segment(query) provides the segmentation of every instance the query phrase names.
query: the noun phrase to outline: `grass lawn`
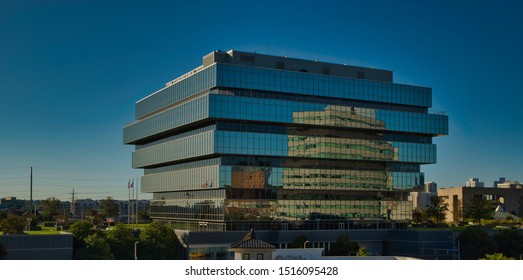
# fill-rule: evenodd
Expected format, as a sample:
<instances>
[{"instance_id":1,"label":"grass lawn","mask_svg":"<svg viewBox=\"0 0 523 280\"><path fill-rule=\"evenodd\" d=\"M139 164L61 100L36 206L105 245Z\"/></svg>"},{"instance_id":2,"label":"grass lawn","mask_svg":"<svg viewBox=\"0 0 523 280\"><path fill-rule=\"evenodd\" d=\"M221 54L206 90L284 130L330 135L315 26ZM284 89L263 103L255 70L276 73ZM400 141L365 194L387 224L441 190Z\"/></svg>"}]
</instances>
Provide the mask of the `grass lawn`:
<instances>
[{"instance_id":1,"label":"grass lawn","mask_svg":"<svg viewBox=\"0 0 523 280\"><path fill-rule=\"evenodd\" d=\"M33 235L39 235L56 234L60 234L60 231L54 230L43 230L39 231L32 231L28 232L28 234Z\"/></svg>"},{"instance_id":2,"label":"grass lawn","mask_svg":"<svg viewBox=\"0 0 523 280\"><path fill-rule=\"evenodd\" d=\"M58 230L53 226L47 227L42 224L38 225L40 226L41 230L34 230L27 232L28 231L23 231L31 235L37 235L56 234L60 234L60 231Z\"/></svg>"},{"instance_id":3,"label":"grass lawn","mask_svg":"<svg viewBox=\"0 0 523 280\"><path fill-rule=\"evenodd\" d=\"M36 235L53 234L60 234L60 231L55 229L55 227L54 226L48 227L43 226L43 224L40 225L41 229L42 230L36 231L31 231L27 234Z\"/></svg>"},{"instance_id":4,"label":"grass lawn","mask_svg":"<svg viewBox=\"0 0 523 280\"><path fill-rule=\"evenodd\" d=\"M31 232L24 231L24 233L27 233L31 235L38 235L55 234L60 234L60 231L54 230L54 227L52 230L48 230L34 231L29 231ZM2 235L5 233L1 232L0 231L0 235Z\"/></svg>"}]
</instances>

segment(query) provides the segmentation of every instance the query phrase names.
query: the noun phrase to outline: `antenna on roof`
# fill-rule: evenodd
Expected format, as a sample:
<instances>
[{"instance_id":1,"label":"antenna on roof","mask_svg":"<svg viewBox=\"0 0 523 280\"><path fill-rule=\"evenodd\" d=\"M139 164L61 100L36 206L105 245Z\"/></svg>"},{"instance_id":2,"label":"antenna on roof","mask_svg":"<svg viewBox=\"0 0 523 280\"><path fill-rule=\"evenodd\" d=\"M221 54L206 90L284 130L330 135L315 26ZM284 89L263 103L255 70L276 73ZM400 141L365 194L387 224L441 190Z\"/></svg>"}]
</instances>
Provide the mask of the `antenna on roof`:
<instances>
[{"instance_id":1,"label":"antenna on roof","mask_svg":"<svg viewBox=\"0 0 523 280\"><path fill-rule=\"evenodd\" d=\"M270 43L267 43L266 49L266 53L268 56L269 53Z\"/></svg>"}]
</instances>

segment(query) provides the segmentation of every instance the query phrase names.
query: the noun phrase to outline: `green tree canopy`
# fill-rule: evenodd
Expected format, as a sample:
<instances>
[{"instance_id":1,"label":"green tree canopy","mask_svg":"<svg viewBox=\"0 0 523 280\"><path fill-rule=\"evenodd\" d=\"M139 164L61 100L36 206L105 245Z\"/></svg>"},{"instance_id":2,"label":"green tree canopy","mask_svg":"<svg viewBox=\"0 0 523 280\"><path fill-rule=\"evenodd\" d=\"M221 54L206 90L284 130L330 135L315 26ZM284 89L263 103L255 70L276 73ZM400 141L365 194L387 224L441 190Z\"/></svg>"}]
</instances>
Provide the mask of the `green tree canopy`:
<instances>
[{"instance_id":1,"label":"green tree canopy","mask_svg":"<svg viewBox=\"0 0 523 280\"><path fill-rule=\"evenodd\" d=\"M50 221L54 220L56 216L60 215L60 210L61 204L60 200L55 197L50 197L48 198L42 202L42 205L43 209L41 215L42 215L42 219L46 221Z\"/></svg>"},{"instance_id":2,"label":"green tree canopy","mask_svg":"<svg viewBox=\"0 0 523 280\"><path fill-rule=\"evenodd\" d=\"M83 254L86 254L86 246L87 246L85 241L87 237L95 235L100 237L103 236L102 232L94 228L93 224L86 220L82 220L76 222L70 226L69 231L74 236L73 243L73 251L75 259L81 259L85 257Z\"/></svg>"},{"instance_id":3,"label":"green tree canopy","mask_svg":"<svg viewBox=\"0 0 523 280\"><path fill-rule=\"evenodd\" d=\"M100 209L101 213L104 218L115 217L119 216L119 206L115 200L111 197L107 197L106 199L100 201Z\"/></svg>"},{"instance_id":4,"label":"green tree canopy","mask_svg":"<svg viewBox=\"0 0 523 280\"><path fill-rule=\"evenodd\" d=\"M70 226L69 230L74 237L80 240L85 240L88 236L96 233L96 231L91 223L87 221L83 220L76 222Z\"/></svg>"},{"instance_id":5,"label":"green tree canopy","mask_svg":"<svg viewBox=\"0 0 523 280\"><path fill-rule=\"evenodd\" d=\"M151 223L140 233L140 244L138 244L137 255L139 259L145 259L149 260L158 259L182 259L184 255L183 247L172 229L165 225L161 225L156 223Z\"/></svg>"},{"instance_id":6,"label":"green tree canopy","mask_svg":"<svg viewBox=\"0 0 523 280\"><path fill-rule=\"evenodd\" d=\"M515 258L507 257L505 256L501 253L496 253L492 254L485 254L485 258L480 258L480 260L515 260Z\"/></svg>"},{"instance_id":7,"label":"green tree canopy","mask_svg":"<svg viewBox=\"0 0 523 280\"><path fill-rule=\"evenodd\" d=\"M5 233L23 233L26 226L27 226L27 222L25 218L17 215L8 215L7 218L1 220L0 223L0 231L2 231Z\"/></svg>"},{"instance_id":8,"label":"green tree canopy","mask_svg":"<svg viewBox=\"0 0 523 280\"><path fill-rule=\"evenodd\" d=\"M448 203L445 203L443 197L434 196L430 198L430 206L426 209L425 214L426 215L428 219L432 220L434 223L438 224L443 221L444 221L446 216L446 212L449 210L448 207Z\"/></svg>"},{"instance_id":9,"label":"green tree canopy","mask_svg":"<svg viewBox=\"0 0 523 280\"><path fill-rule=\"evenodd\" d=\"M467 203L464 208L464 217L467 218L473 219L479 223L482 219L492 219L494 212L491 208L491 206L485 198L481 197L476 197L471 203Z\"/></svg>"},{"instance_id":10,"label":"green tree canopy","mask_svg":"<svg viewBox=\"0 0 523 280\"><path fill-rule=\"evenodd\" d=\"M365 249L367 248L361 247L358 251L356 255L359 256L369 256L369 254L367 250Z\"/></svg>"},{"instance_id":11,"label":"green tree canopy","mask_svg":"<svg viewBox=\"0 0 523 280\"><path fill-rule=\"evenodd\" d=\"M424 211L420 208L419 207L412 210L412 220L414 223L421 224L425 219Z\"/></svg>"},{"instance_id":12,"label":"green tree canopy","mask_svg":"<svg viewBox=\"0 0 523 280\"><path fill-rule=\"evenodd\" d=\"M470 260L477 260L485 256L485 254L490 254L498 252L498 247L495 241L489 236L487 232L479 228L475 227L467 227L457 238L457 240L460 244L460 249L461 259Z\"/></svg>"},{"instance_id":13,"label":"green tree canopy","mask_svg":"<svg viewBox=\"0 0 523 280\"><path fill-rule=\"evenodd\" d=\"M86 217L91 221L93 225L99 225L101 222L102 217L96 209L91 208L87 210L87 212Z\"/></svg>"},{"instance_id":14,"label":"green tree canopy","mask_svg":"<svg viewBox=\"0 0 523 280\"><path fill-rule=\"evenodd\" d=\"M103 237L96 234L93 234L84 239L85 247L78 250L78 252L76 255L77 258L83 260L109 260L114 259L114 255L112 254L111 249L109 244Z\"/></svg>"},{"instance_id":15,"label":"green tree canopy","mask_svg":"<svg viewBox=\"0 0 523 280\"><path fill-rule=\"evenodd\" d=\"M307 240L308 242L308 238L304 235L299 235L301 236L296 236L293 241L289 244L288 248L304 248L304 245ZM309 243L308 245L310 245Z\"/></svg>"},{"instance_id":16,"label":"green tree canopy","mask_svg":"<svg viewBox=\"0 0 523 280\"><path fill-rule=\"evenodd\" d=\"M359 247L358 243L351 241L351 240L347 234L343 234L338 237L338 238L335 243L331 246L331 249L329 250L328 255L333 256L341 256L356 255L359 250L360 247Z\"/></svg>"},{"instance_id":17,"label":"green tree canopy","mask_svg":"<svg viewBox=\"0 0 523 280\"><path fill-rule=\"evenodd\" d=\"M121 223L117 223L116 225L105 232L107 240L110 246L115 259L120 260L129 260L134 259L134 246L135 238L133 234L132 229Z\"/></svg>"}]
</instances>

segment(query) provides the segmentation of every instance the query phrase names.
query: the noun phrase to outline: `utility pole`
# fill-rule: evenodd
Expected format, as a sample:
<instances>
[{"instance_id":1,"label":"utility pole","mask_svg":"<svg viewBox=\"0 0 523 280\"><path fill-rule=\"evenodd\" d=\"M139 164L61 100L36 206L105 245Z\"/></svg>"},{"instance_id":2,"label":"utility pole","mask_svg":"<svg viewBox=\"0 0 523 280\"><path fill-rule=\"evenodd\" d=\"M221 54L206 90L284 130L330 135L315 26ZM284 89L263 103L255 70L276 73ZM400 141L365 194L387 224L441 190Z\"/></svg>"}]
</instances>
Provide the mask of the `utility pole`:
<instances>
[{"instance_id":1,"label":"utility pole","mask_svg":"<svg viewBox=\"0 0 523 280\"><path fill-rule=\"evenodd\" d=\"M31 165L30 170L30 208L32 211L33 205L33 168Z\"/></svg>"},{"instance_id":2,"label":"utility pole","mask_svg":"<svg viewBox=\"0 0 523 280\"><path fill-rule=\"evenodd\" d=\"M127 214L127 223L130 224L131 207L130 204L131 203L130 194L131 182L129 178L128 185L128 203L127 207L128 205Z\"/></svg>"},{"instance_id":3,"label":"utility pole","mask_svg":"<svg viewBox=\"0 0 523 280\"><path fill-rule=\"evenodd\" d=\"M70 212L74 218L75 216L75 192L73 187L72 196L72 200L70 210Z\"/></svg>"},{"instance_id":4,"label":"utility pole","mask_svg":"<svg viewBox=\"0 0 523 280\"><path fill-rule=\"evenodd\" d=\"M133 187L132 189L132 198L130 202L131 204L131 222L133 229L134 227L134 193L135 189ZM134 183L134 177L133 179L133 185Z\"/></svg>"},{"instance_id":5,"label":"utility pole","mask_svg":"<svg viewBox=\"0 0 523 280\"><path fill-rule=\"evenodd\" d=\"M138 205L139 207L138 202L138 198L139 186L140 186L139 182L140 178L138 176L137 180L136 191L135 208L135 213L136 217L135 218L136 224L138 224Z\"/></svg>"}]
</instances>

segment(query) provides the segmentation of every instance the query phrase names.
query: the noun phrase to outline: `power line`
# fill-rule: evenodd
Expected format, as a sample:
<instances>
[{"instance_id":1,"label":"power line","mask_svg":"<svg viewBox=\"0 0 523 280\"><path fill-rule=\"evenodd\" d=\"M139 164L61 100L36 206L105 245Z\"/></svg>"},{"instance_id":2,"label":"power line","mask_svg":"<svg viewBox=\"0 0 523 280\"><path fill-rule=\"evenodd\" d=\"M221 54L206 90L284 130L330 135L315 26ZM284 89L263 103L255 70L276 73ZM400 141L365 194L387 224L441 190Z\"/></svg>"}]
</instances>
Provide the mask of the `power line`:
<instances>
[{"instance_id":1,"label":"power line","mask_svg":"<svg viewBox=\"0 0 523 280\"><path fill-rule=\"evenodd\" d=\"M106 169L76 169L58 168L50 168L34 167L35 169L48 170L68 171L82 171L87 172L85 171L94 172L129 172L134 170L132 169L127 170L121 169L117 170L117 169L112 170Z\"/></svg>"},{"instance_id":2,"label":"power line","mask_svg":"<svg viewBox=\"0 0 523 280\"><path fill-rule=\"evenodd\" d=\"M122 184L114 185L92 185L94 184L87 185L69 184L42 184L36 183L35 186L54 187L94 187L127 187Z\"/></svg>"},{"instance_id":3,"label":"power line","mask_svg":"<svg viewBox=\"0 0 523 280\"><path fill-rule=\"evenodd\" d=\"M5 170L20 169L27 169L30 167L0 167L0 170Z\"/></svg>"},{"instance_id":4,"label":"power line","mask_svg":"<svg viewBox=\"0 0 523 280\"><path fill-rule=\"evenodd\" d=\"M30 185L27 179L32 179L34 188L35 199L39 200L54 196L64 200L69 199L71 193L64 190L64 188L75 188L75 200L77 195L83 197L98 197L108 195L122 199L127 190L125 187L129 177L135 177L135 173L130 170L85 169L63 168L32 167L0 167L0 186L2 189L1 194L11 196L26 196L29 192L24 188ZM35 169L37 173L33 172L32 176L27 176L25 172ZM101 172L119 172L112 176L109 174L104 174ZM93 172L98 172L101 174L93 174ZM123 176L122 172L128 173ZM99 191L89 191L91 190L101 190ZM35 175L44 175L42 176L33 176ZM124 179L115 179L124 177Z\"/></svg>"},{"instance_id":5,"label":"power line","mask_svg":"<svg viewBox=\"0 0 523 280\"><path fill-rule=\"evenodd\" d=\"M116 194L125 193L123 192L119 191L113 192L108 192L102 191L104 192L76 192L76 194L102 194L107 193L112 194ZM124 192L126 193L128 192Z\"/></svg>"},{"instance_id":6,"label":"power line","mask_svg":"<svg viewBox=\"0 0 523 280\"><path fill-rule=\"evenodd\" d=\"M128 180L122 179L94 179L76 178L67 178L49 177L35 177L33 178L43 179L62 180L82 181L108 181L121 182L125 182Z\"/></svg>"}]
</instances>

